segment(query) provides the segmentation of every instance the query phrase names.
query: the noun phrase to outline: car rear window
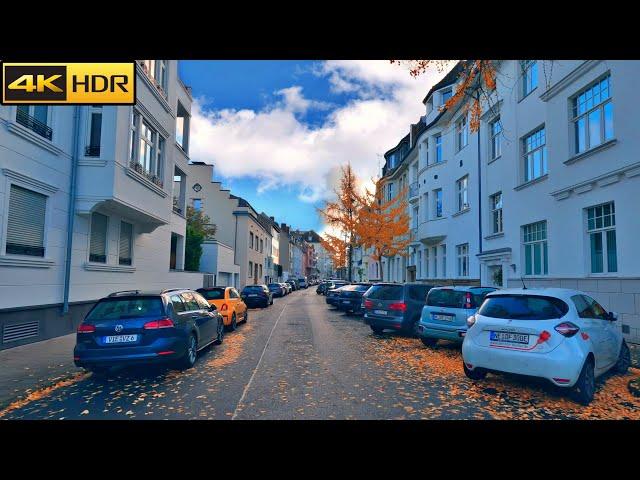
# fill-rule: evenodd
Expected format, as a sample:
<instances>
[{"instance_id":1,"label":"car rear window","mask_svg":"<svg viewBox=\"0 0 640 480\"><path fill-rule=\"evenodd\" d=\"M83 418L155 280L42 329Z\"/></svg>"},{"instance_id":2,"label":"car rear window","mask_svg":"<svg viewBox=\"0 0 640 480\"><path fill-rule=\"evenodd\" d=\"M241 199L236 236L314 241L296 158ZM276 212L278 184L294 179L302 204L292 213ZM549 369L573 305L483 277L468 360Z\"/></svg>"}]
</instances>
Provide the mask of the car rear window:
<instances>
[{"instance_id":1,"label":"car rear window","mask_svg":"<svg viewBox=\"0 0 640 480\"><path fill-rule=\"evenodd\" d=\"M551 297L530 295L499 295L487 297L478 312L479 315L495 318L515 319L526 320L544 320L560 318L568 312L569 308L565 302L559 299Z\"/></svg>"},{"instance_id":2,"label":"car rear window","mask_svg":"<svg viewBox=\"0 0 640 480\"><path fill-rule=\"evenodd\" d=\"M409 298L415 301L419 301L426 302L426 297L429 291L433 287L427 286L414 285L408 287L408 292Z\"/></svg>"},{"instance_id":3,"label":"car rear window","mask_svg":"<svg viewBox=\"0 0 640 480\"><path fill-rule=\"evenodd\" d=\"M466 301L466 291L455 290L451 289L433 289L429 291L426 302L428 306L435 306L449 308L463 308Z\"/></svg>"},{"instance_id":4,"label":"car rear window","mask_svg":"<svg viewBox=\"0 0 640 480\"><path fill-rule=\"evenodd\" d=\"M245 287L243 291L246 292L250 292L254 293L259 292L263 292L263 288L261 286L257 286L249 286Z\"/></svg>"},{"instance_id":5,"label":"car rear window","mask_svg":"<svg viewBox=\"0 0 640 480\"><path fill-rule=\"evenodd\" d=\"M87 316L87 320L114 320L145 317L152 316L162 316L164 313L163 303L159 297L138 297L134 298L102 299Z\"/></svg>"},{"instance_id":6,"label":"car rear window","mask_svg":"<svg viewBox=\"0 0 640 480\"><path fill-rule=\"evenodd\" d=\"M273 288L281 288L281 285L279 284L269 284L268 287Z\"/></svg>"},{"instance_id":7,"label":"car rear window","mask_svg":"<svg viewBox=\"0 0 640 480\"><path fill-rule=\"evenodd\" d=\"M367 296L369 299L382 300L403 300L403 285L375 285L371 287L371 288Z\"/></svg>"},{"instance_id":8,"label":"car rear window","mask_svg":"<svg viewBox=\"0 0 640 480\"><path fill-rule=\"evenodd\" d=\"M224 299L225 294L225 290L224 288L221 288L217 289L197 290L199 291L197 292L204 296L207 300L213 300Z\"/></svg>"},{"instance_id":9,"label":"car rear window","mask_svg":"<svg viewBox=\"0 0 640 480\"><path fill-rule=\"evenodd\" d=\"M363 292L365 292L372 286L368 285L356 285L354 289L355 290Z\"/></svg>"}]
</instances>

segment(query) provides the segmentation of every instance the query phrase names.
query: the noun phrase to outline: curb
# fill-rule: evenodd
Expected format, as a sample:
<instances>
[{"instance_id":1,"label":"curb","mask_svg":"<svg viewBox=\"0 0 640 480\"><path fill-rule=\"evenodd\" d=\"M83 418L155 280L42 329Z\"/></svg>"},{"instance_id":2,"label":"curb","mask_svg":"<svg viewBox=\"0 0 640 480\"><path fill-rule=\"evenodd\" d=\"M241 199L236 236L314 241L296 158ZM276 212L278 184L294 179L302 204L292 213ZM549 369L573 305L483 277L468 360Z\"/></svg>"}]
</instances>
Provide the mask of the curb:
<instances>
[{"instance_id":1,"label":"curb","mask_svg":"<svg viewBox=\"0 0 640 480\"><path fill-rule=\"evenodd\" d=\"M640 397L640 377L637 378L628 382L628 388L631 394L636 397Z\"/></svg>"}]
</instances>

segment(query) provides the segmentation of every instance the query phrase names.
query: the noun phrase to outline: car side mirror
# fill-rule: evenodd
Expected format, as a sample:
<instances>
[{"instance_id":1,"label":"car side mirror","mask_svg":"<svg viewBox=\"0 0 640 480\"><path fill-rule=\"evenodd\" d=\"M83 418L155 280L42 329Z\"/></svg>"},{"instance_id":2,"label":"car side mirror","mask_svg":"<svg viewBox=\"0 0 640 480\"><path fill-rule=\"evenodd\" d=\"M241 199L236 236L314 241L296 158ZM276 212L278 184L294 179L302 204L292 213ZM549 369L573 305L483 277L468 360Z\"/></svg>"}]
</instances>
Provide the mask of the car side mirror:
<instances>
[{"instance_id":1,"label":"car side mirror","mask_svg":"<svg viewBox=\"0 0 640 480\"><path fill-rule=\"evenodd\" d=\"M213 304L210 304L209 308L209 312L210 311L212 312L217 311L217 307Z\"/></svg>"},{"instance_id":2,"label":"car side mirror","mask_svg":"<svg viewBox=\"0 0 640 480\"><path fill-rule=\"evenodd\" d=\"M617 321L618 319L618 314L614 312L608 312L607 316L609 321Z\"/></svg>"}]
</instances>

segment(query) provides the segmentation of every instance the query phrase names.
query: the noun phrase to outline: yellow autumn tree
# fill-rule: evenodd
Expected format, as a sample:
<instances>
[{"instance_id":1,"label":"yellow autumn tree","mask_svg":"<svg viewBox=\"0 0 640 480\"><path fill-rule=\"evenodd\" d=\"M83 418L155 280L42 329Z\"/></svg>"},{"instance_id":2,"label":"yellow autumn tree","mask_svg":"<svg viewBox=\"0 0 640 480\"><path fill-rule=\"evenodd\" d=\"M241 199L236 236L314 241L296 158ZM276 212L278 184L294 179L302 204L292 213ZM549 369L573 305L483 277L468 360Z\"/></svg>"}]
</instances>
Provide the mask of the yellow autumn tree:
<instances>
[{"instance_id":1,"label":"yellow autumn tree","mask_svg":"<svg viewBox=\"0 0 640 480\"><path fill-rule=\"evenodd\" d=\"M351 282L351 268L353 249L357 244L357 235L356 230L359 217L359 213L362 207L362 197L358 192L358 183L357 178L352 169L350 163L345 166L341 167L341 177L337 188L333 189L337 199L325 202L324 208L318 209L320 215L327 224L346 236L348 272L348 278Z\"/></svg>"},{"instance_id":2,"label":"yellow autumn tree","mask_svg":"<svg viewBox=\"0 0 640 480\"><path fill-rule=\"evenodd\" d=\"M356 232L361 244L368 249L372 249L372 257L379 265L381 274L381 280L384 280L381 261L383 257L392 257L396 255L406 256L408 247L411 241L410 219L406 197L406 187L400 191L398 195L390 200L385 201L383 193L383 182L381 178L375 182L374 192L367 190L363 198L363 206L360 210L356 228Z\"/></svg>"},{"instance_id":3,"label":"yellow autumn tree","mask_svg":"<svg viewBox=\"0 0 640 480\"><path fill-rule=\"evenodd\" d=\"M321 244L327 252L335 268L337 269L345 266L347 259L347 243L339 237L328 234L325 234L321 239Z\"/></svg>"}]
</instances>

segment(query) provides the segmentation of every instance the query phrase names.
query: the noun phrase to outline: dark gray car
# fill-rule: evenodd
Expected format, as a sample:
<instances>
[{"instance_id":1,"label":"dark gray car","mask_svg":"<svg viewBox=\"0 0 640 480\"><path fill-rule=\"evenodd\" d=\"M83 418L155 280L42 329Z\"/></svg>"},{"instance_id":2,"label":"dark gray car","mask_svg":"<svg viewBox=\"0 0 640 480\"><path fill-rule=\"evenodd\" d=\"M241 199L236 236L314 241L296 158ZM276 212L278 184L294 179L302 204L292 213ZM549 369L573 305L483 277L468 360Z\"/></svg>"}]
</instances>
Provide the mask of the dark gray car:
<instances>
[{"instance_id":1,"label":"dark gray car","mask_svg":"<svg viewBox=\"0 0 640 480\"><path fill-rule=\"evenodd\" d=\"M363 297L364 305L364 321L369 324L374 333L379 334L388 329L414 334L416 325L419 320L429 290L435 286L419 283L377 283L372 286Z\"/></svg>"}]
</instances>

